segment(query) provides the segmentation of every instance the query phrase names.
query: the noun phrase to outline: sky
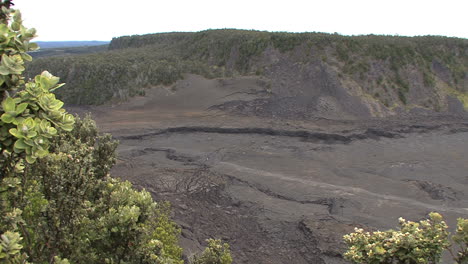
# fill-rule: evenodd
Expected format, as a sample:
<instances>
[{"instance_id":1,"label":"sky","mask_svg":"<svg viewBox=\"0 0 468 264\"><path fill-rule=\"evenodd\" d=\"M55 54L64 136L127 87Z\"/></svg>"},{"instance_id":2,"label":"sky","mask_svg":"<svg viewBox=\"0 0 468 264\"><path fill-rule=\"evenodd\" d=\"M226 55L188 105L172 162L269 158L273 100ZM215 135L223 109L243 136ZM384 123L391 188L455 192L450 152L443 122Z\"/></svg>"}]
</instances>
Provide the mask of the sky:
<instances>
[{"instance_id":1,"label":"sky","mask_svg":"<svg viewBox=\"0 0 468 264\"><path fill-rule=\"evenodd\" d=\"M90 1L76 0L13 0L15 7L22 12L25 27L35 27L38 35L37 41L107 40L120 36L129 35L181 31L199 31L209 29L229 28L297 32L319 32L338 33L344 35L354 35L377 34L406 36L425 35L437 35L468 38L468 0L296 0L233 0L229 1L219 0L94 0Z\"/></svg>"}]
</instances>

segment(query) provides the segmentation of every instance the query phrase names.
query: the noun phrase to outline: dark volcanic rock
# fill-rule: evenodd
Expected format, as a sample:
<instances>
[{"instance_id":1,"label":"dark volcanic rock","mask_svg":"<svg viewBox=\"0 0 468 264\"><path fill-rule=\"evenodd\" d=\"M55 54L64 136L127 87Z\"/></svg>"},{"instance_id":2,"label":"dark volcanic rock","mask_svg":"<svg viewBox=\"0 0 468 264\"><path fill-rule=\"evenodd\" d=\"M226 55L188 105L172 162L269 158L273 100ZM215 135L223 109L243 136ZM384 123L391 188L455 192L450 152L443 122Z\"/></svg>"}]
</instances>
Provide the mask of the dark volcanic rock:
<instances>
[{"instance_id":1,"label":"dark volcanic rock","mask_svg":"<svg viewBox=\"0 0 468 264\"><path fill-rule=\"evenodd\" d=\"M237 105L236 100L249 101L259 99L255 91L263 90L256 77L224 80L205 80L197 76L189 76L173 89L158 88L148 91L147 95L121 105L91 108L99 126L120 140L119 160L112 172L113 176L129 180L141 188L145 188L159 200L169 200L173 206L174 218L182 228L181 242L186 258L202 250L207 238L220 238L231 245L235 263L267 263L272 264L295 263L344 263L342 256L345 249L341 237L357 226L371 230L395 228L399 216L416 221L426 217L430 211L439 211L453 228L457 217L468 217L468 189L467 161L468 153L468 122L460 116L449 116L445 114L405 115L394 118L380 119L335 120L323 118L298 119L247 113L240 115L213 105ZM292 108L291 113L301 108Z\"/></svg>"}]
</instances>

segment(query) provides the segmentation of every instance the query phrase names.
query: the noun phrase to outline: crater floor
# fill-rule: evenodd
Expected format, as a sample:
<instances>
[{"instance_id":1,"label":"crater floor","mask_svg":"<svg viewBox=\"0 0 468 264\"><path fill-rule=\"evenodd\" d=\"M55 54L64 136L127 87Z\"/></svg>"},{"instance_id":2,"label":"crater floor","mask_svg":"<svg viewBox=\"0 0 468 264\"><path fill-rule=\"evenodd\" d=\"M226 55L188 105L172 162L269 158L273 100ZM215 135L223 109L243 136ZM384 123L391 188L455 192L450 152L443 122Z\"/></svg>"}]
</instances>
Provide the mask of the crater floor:
<instances>
[{"instance_id":1,"label":"crater floor","mask_svg":"<svg viewBox=\"0 0 468 264\"><path fill-rule=\"evenodd\" d=\"M386 229L395 227L400 216L413 220L424 218L431 210L442 213L451 227L455 225L457 217L468 217L468 121L443 116L377 120L350 120L342 121L322 119L306 120L280 119L230 114L210 107L231 100L248 100L262 95L262 85L256 78L245 77L222 82L189 76L172 87L150 89L145 97L139 97L117 106L105 106L71 109L78 112L90 111L103 131L112 133L121 142L118 150L119 160L112 172L113 176L132 181L136 186L147 189L158 199L168 200L172 203L175 219L182 227L181 242L185 249L185 255L189 256L201 250L205 244L204 240L211 237L220 238L230 243L235 263L345 263L340 257L344 250L342 236L358 226L368 229Z\"/></svg>"}]
</instances>

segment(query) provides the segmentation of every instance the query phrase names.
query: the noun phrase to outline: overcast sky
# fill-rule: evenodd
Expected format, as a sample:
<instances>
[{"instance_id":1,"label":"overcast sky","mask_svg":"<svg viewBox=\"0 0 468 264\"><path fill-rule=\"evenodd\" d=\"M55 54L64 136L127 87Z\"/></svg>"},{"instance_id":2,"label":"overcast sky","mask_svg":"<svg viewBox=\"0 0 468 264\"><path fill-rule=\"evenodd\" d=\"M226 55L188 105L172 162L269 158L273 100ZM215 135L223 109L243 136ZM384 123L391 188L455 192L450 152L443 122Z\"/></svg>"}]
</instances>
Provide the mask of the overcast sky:
<instances>
[{"instance_id":1,"label":"overcast sky","mask_svg":"<svg viewBox=\"0 0 468 264\"><path fill-rule=\"evenodd\" d=\"M307 1L291 0L233 0L229 1L217 0L93 0L89 1L75 0L14 0L15 8L22 10L25 26L36 28L39 36L36 40L44 41L73 40L110 40L114 37L125 35L180 31L197 31L209 29L228 28L299 32L325 32L349 35L372 34L401 35L409 36L418 35L441 35L468 38L468 0L311 0Z\"/></svg>"}]
</instances>

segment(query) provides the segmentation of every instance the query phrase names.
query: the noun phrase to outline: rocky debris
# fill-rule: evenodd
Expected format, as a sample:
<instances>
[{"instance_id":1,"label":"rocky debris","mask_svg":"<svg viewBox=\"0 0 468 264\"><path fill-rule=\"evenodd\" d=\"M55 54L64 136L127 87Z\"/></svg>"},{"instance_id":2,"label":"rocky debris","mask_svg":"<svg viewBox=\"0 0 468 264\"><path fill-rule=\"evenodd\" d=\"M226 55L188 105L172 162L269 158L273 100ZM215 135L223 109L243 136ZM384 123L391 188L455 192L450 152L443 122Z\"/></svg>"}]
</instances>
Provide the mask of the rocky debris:
<instances>
[{"instance_id":1,"label":"rocky debris","mask_svg":"<svg viewBox=\"0 0 468 264\"><path fill-rule=\"evenodd\" d=\"M418 221L433 210L442 213L450 226L454 226L457 217L468 217L468 186L466 168L468 153L468 121L462 117L441 114L414 115L406 113L394 118L378 119L333 119L324 117L296 118L292 115L273 116L252 114L247 110L243 115L209 107L237 100L246 101L271 97L277 92L294 93L293 89L271 87L273 95L258 93L264 84L258 84L255 77L221 81L204 79L198 76L188 76L186 80L177 84L175 90L170 92L157 88L148 91L146 97L135 98L121 105L90 108L99 126L120 140L119 159L112 172L113 176L129 180L139 187L147 189L159 201L166 200L171 202L175 220L182 228L181 242L187 258L203 249L206 238L220 238L231 244L235 264L262 263L280 264L287 263L344 263L342 236L352 231L355 226L370 230L395 228L398 217ZM287 113L297 113L295 106ZM323 105L332 108L325 100Z\"/></svg>"},{"instance_id":2,"label":"rocky debris","mask_svg":"<svg viewBox=\"0 0 468 264\"><path fill-rule=\"evenodd\" d=\"M405 180L405 181L415 185L416 186L420 189L428 194L432 199L439 200L449 200L454 201L458 200L457 197L457 192L452 188L448 187L428 181L416 180Z\"/></svg>"}]
</instances>

